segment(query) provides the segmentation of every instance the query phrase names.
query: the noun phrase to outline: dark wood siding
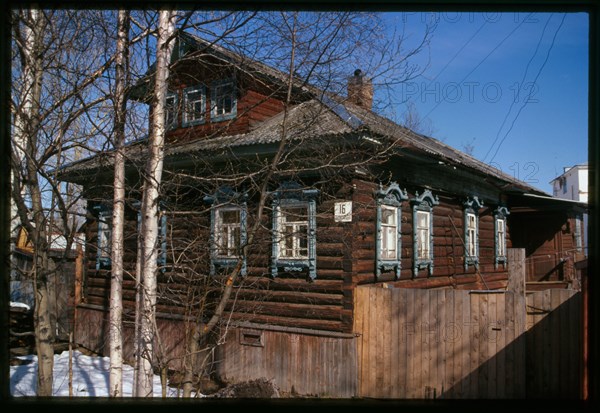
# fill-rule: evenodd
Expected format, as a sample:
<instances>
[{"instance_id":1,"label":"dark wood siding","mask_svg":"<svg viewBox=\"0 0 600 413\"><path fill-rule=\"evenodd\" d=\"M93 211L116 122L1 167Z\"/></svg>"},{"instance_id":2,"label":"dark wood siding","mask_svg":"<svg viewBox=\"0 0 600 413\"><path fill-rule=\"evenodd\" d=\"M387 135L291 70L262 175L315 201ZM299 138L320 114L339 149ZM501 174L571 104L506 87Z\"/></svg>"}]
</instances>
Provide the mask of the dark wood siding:
<instances>
[{"instance_id":1,"label":"dark wood siding","mask_svg":"<svg viewBox=\"0 0 600 413\"><path fill-rule=\"evenodd\" d=\"M426 270L422 270L415 276L412 269L413 259L413 234L412 211L409 201L404 201L402 205L402 269L400 279L396 280L392 271L382 274L379 280L374 279L375 263L376 207L374 195L378 185L357 179L354 183L355 191L353 196L354 206L354 220L352 224L354 244L352 263L355 274L355 284L359 285L378 282L389 282L398 287L421 288L430 288L449 287L473 289L492 289L505 287L508 276L507 269L500 265L497 269L494 263L495 241L493 210L496 206L484 206L479 212L479 247L480 261L479 272L471 265L466 272L464 266L464 249L462 241L464 237L463 207L459 199L439 196L440 205L433 207L433 242L434 264L433 273L430 277ZM511 248L510 231L507 228L507 248ZM409 198L413 198L415 194L409 190ZM485 283L479 273L484 277Z\"/></svg>"}]
</instances>

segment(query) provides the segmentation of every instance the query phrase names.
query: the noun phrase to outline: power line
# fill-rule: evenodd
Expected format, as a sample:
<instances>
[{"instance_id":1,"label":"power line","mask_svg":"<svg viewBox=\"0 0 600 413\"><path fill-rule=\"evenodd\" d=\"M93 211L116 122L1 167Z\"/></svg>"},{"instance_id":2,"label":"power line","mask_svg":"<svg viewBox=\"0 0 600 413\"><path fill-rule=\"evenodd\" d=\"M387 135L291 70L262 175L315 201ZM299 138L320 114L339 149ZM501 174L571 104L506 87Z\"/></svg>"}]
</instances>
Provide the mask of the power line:
<instances>
[{"instance_id":1,"label":"power line","mask_svg":"<svg viewBox=\"0 0 600 413\"><path fill-rule=\"evenodd\" d=\"M527 15L515 28L494 47L475 67L458 83L461 84L487 60L497 49L523 25L529 18L533 13L533 12ZM426 117L430 115L442 102L440 99L437 104L427 113Z\"/></svg>"},{"instance_id":2,"label":"power line","mask_svg":"<svg viewBox=\"0 0 600 413\"><path fill-rule=\"evenodd\" d=\"M566 17L566 13L564 13L560 23L555 32L551 43L546 55L545 59L540 68L532 84L536 84L537 81L542 71L549 59L550 53L555 43L558 34L564 22ZM531 95L533 88L532 89L520 108L512 122L510 127L498 145L494 154L490 160L492 162L499 150L501 146L509 134L512 130L520 114L527 104Z\"/></svg>"},{"instance_id":3,"label":"power line","mask_svg":"<svg viewBox=\"0 0 600 413\"><path fill-rule=\"evenodd\" d=\"M511 104L507 112L492 144L486 153L482 160L484 162L498 140L501 132L520 94L521 88L525 81L529 68L531 64L538 52L542 41L544 37L545 33L553 14L551 14L548 18L544 26L534 52L527 64L516 95Z\"/></svg>"}]
</instances>

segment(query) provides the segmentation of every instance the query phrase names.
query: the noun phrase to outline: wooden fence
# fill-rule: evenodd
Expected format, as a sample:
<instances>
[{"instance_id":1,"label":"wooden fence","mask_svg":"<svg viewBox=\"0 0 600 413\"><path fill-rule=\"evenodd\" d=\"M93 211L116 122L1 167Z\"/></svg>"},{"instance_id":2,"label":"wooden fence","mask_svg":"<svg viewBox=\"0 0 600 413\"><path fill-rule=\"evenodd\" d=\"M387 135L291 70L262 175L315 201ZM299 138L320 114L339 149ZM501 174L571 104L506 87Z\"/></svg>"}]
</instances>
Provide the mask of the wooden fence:
<instances>
[{"instance_id":1,"label":"wooden fence","mask_svg":"<svg viewBox=\"0 0 600 413\"><path fill-rule=\"evenodd\" d=\"M472 398L579 397L580 377L581 309L579 294L569 290L548 290L525 295L507 291L427 290L371 287L359 287L356 291L355 312L355 331L361 335L357 345L359 396L364 397L411 399L416 398Z\"/></svg>"}]
</instances>

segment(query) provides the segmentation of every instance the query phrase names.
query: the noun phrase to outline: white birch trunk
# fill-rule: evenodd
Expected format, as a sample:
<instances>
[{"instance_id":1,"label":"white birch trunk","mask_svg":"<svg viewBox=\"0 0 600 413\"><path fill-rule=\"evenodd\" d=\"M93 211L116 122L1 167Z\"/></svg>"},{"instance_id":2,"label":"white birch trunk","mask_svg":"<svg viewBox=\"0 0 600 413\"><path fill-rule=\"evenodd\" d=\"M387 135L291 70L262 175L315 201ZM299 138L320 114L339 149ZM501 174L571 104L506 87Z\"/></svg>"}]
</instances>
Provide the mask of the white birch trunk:
<instances>
[{"instance_id":1,"label":"white birch trunk","mask_svg":"<svg viewBox=\"0 0 600 413\"><path fill-rule=\"evenodd\" d=\"M114 193L113 204L111 252L111 275L109 325L109 352L110 358L109 397L122 397L123 389L122 376L123 354L122 319L123 306L122 299L123 265L124 244L123 239L125 196L125 161L123 145L125 138L125 125L126 105L125 90L128 48L129 13L125 10L118 10L118 28L115 88L115 135L114 139L115 151L114 176Z\"/></svg>"},{"instance_id":2,"label":"white birch trunk","mask_svg":"<svg viewBox=\"0 0 600 413\"><path fill-rule=\"evenodd\" d=\"M155 322L155 314L157 279L159 201L159 187L161 182L164 156L165 114L165 105L168 88L169 64L174 42L171 38L175 30L175 12L168 10L160 10L159 15L155 82L151 110L151 128L148 146L148 159L144 173L144 189L142 203L142 222L140 236L142 240L141 282L141 309L139 342L137 344L140 355L138 369L136 373L136 397L153 397L153 373L152 364L154 356Z\"/></svg>"},{"instance_id":3,"label":"white birch trunk","mask_svg":"<svg viewBox=\"0 0 600 413\"><path fill-rule=\"evenodd\" d=\"M22 84L20 89L19 106L13 108L15 123L12 137L13 185L13 198L20 221L26 226L34 246L33 262L34 310L34 324L36 347L38 359L37 388L37 396L51 396L53 387L54 332L52 327L49 309L48 278L53 269L48 259L48 243L45 218L38 175L38 166L35 161L38 144L38 134L42 77L43 37L45 29L45 18L41 10L32 9L21 11L23 37L19 46L22 58ZM27 183L19 188L19 173L23 173ZM24 197L27 192L30 197L30 212L26 206ZM33 218L31 222L28 216L29 211ZM24 170L18 169L24 166Z\"/></svg>"}]
</instances>

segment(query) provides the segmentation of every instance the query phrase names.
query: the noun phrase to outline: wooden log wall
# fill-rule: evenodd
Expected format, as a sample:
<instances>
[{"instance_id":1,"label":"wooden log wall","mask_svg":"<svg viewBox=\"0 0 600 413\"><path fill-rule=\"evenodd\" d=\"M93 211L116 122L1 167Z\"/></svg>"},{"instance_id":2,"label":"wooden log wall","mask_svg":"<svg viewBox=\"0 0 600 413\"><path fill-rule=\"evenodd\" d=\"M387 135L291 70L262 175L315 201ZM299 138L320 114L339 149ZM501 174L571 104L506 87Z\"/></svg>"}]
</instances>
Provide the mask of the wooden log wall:
<instances>
[{"instance_id":1,"label":"wooden log wall","mask_svg":"<svg viewBox=\"0 0 600 413\"><path fill-rule=\"evenodd\" d=\"M497 269L494 263L495 240L493 210L496 205L486 205L479 212L479 251L480 259L479 272L471 265L465 272L464 265L464 222L462 200L433 194L439 196L440 205L433 207L433 247L434 265L432 277L428 275L427 270L422 270L415 276L412 269L413 257L413 235L412 208L409 201L402 202L402 268L400 280L396 280L392 271L382 274L379 280L375 280L374 272L375 267L376 207L374 193L378 187L373 183L356 180L353 183L355 190L353 195L354 209L354 220L352 226L353 245L352 264L355 284L360 285L377 282L388 282L397 287L418 288L437 288L451 286L455 288L474 289L488 289L505 288L508 277L507 267L500 265ZM507 228L507 248L511 248L510 231ZM409 198L414 198L415 193L408 190Z\"/></svg>"},{"instance_id":2,"label":"wooden log wall","mask_svg":"<svg viewBox=\"0 0 600 413\"><path fill-rule=\"evenodd\" d=\"M402 203L402 272L400 280L395 280L391 272L382 274L379 279L375 279L375 248L376 214L374 194L375 184L355 179L352 185L342 189L339 198L324 199L317 205L317 278L309 281L307 274L279 272L278 277L272 278L270 268L271 238L269 212L264 217L264 221L247 257L248 277L238 279L237 289L227 308L233 320L307 328L317 330L352 332L353 304L352 292L356 285L388 281L396 286L419 288L436 288L448 286L467 289L492 289L505 287L508 276L505 267L494 268L494 234L491 207L480 212L480 269L482 276L476 272L474 267L464 270L462 237L463 209L458 200L440 197L440 205L434 208L434 271L431 277L423 270L415 277L412 272L412 212L409 202ZM209 315L220 295L222 278L207 276L209 265L209 207L199 205L190 215L179 211L167 215L168 263L159 275L157 312L166 315L185 316L192 307L188 305L193 297L195 309L201 307L205 315ZM135 275L137 216L130 213L126 228L125 278L124 283L124 306L129 312L133 312L135 301ZM87 248L87 281L85 299L90 304L106 306L109 295L109 270L95 270L96 252L94 248ZM354 206L352 222L334 222L334 201L352 199ZM88 239L93 245L97 238L97 225L92 220L88 226ZM249 203L248 226L253 224L252 207Z\"/></svg>"}]
</instances>

